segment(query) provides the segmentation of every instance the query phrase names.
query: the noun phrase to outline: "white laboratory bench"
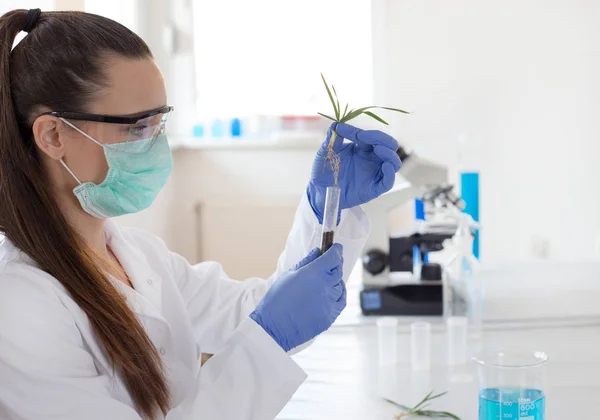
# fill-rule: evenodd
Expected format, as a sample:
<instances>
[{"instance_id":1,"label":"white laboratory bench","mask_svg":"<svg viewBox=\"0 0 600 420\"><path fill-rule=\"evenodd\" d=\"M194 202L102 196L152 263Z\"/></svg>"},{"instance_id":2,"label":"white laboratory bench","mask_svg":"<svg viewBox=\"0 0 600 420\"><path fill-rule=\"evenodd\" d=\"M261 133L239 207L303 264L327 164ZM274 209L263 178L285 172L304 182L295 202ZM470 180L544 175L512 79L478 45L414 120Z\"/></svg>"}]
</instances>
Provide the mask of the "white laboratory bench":
<instances>
[{"instance_id":1,"label":"white laboratory bench","mask_svg":"<svg viewBox=\"0 0 600 420\"><path fill-rule=\"evenodd\" d=\"M432 408L453 412L465 420L477 420L478 390L474 364L451 372L445 364L445 331L441 318L428 319L432 324L432 370L425 373L413 373L410 367L410 347L409 324L414 320L400 318L398 365L380 369L377 357L377 332L373 318L360 316L357 297L360 284L360 269L356 269L349 283L349 303L346 311L331 329L321 336L307 349L293 357L309 377L276 419L282 420L342 419L347 420L392 420L400 410L383 398L412 406L431 390L449 393L433 404ZM546 420L600 419L592 399L600 394L600 283L600 264L592 263L581 265L529 265L504 269L487 278L488 307L482 344L469 343L472 354L478 347L495 348L511 344L546 352L549 356L546 392Z\"/></svg>"}]
</instances>

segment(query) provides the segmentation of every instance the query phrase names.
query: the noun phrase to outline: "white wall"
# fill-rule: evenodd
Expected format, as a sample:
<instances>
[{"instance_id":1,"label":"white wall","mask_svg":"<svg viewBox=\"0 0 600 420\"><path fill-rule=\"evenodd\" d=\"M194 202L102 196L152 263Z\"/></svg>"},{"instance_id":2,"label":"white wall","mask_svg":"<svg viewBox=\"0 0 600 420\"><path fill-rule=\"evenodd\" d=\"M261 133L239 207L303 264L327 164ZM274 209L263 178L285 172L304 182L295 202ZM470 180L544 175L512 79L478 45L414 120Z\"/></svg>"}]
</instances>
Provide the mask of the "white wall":
<instances>
[{"instance_id":1,"label":"white wall","mask_svg":"<svg viewBox=\"0 0 600 420\"><path fill-rule=\"evenodd\" d=\"M181 253L191 261L195 261L198 254L196 232L196 205L203 201L238 199L242 202L250 200L272 200L276 198L283 200L298 200L305 191L315 150L309 149L269 150L243 150L182 150L175 152L175 166L173 175L174 195L177 200L172 212L171 228L175 239L172 245L174 250ZM242 220L246 216L240 212L239 216ZM251 219L248 223L255 223L257 219Z\"/></svg>"},{"instance_id":2,"label":"white wall","mask_svg":"<svg viewBox=\"0 0 600 420\"><path fill-rule=\"evenodd\" d=\"M375 102L413 109L411 117L394 117L393 131L400 138L431 158L448 163L456 171L458 160L458 137L466 136L463 163L481 170L482 259L487 262L538 258L535 243L549 244L549 259L566 260L597 257L600 240L600 189L597 184L600 168L597 164L600 102L600 25L600 3L592 0L505 0L501 2L474 0L373 0Z\"/></svg>"}]
</instances>

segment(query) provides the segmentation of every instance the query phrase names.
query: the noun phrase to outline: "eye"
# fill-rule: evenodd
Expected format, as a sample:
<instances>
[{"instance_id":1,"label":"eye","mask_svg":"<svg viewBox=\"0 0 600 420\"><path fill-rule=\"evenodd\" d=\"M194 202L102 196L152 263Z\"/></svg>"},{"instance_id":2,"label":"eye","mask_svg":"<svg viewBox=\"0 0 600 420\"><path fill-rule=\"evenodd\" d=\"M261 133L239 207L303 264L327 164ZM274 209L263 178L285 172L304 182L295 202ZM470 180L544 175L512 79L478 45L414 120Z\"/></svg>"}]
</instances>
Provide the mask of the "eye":
<instances>
[{"instance_id":1,"label":"eye","mask_svg":"<svg viewBox=\"0 0 600 420\"><path fill-rule=\"evenodd\" d=\"M141 125L137 126L131 127L129 131L130 133L131 134L135 136L143 136L148 127L147 125Z\"/></svg>"}]
</instances>

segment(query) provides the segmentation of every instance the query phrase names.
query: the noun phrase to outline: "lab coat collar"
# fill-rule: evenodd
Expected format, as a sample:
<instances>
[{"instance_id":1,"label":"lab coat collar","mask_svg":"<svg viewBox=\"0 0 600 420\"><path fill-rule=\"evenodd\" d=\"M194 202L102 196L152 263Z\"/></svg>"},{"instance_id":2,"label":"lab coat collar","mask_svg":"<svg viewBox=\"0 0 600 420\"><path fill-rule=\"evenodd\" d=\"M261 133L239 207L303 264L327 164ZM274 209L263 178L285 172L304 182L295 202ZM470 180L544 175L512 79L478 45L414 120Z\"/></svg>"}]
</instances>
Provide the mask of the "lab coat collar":
<instances>
[{"instance_id":1,"label":"lab coat collar","mask_svg":"<svg viewBox=\"0 0 600 420\"><path fill-rule=\"evenodd\" d=\"M140 315L164 320L161 314L162 310L162 284L161 277L152 270L150 263L145 255L137 249L136 244L129 241L120 228L113 220L106 220L105 225L105 231L107 243L119 261L129 277L133 285L132 289L116 279L113 279L116 285L125 296L128 302L134 311Z\"/></svg>"}]
</instances>

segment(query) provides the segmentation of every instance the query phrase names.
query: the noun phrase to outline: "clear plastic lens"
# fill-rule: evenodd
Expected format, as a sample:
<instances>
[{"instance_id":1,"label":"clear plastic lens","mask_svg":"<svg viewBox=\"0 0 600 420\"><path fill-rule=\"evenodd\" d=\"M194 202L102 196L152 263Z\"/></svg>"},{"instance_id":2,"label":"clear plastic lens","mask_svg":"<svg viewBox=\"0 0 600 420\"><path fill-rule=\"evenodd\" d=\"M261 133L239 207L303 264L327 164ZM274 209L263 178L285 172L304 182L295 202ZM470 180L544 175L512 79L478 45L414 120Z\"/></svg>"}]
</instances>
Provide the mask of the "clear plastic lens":
<instances>
[{"instance_id":1,"label":"clear plastic lens","mask_svg":"<svg viewBox=\"0 0 600 420\"><path fill-rule=\"evenodd\" d=\"M156 140L160 135L165 134L166 123L168 114L160 114L137 122L136 124L128 125L108 124L112 130L119 130L115 135L104 138L114 140L109 143L104 144L108 147L117 148L121 151L132 153L143 153L149 150L154 144Z\"/></svg>"}]
</instances>

